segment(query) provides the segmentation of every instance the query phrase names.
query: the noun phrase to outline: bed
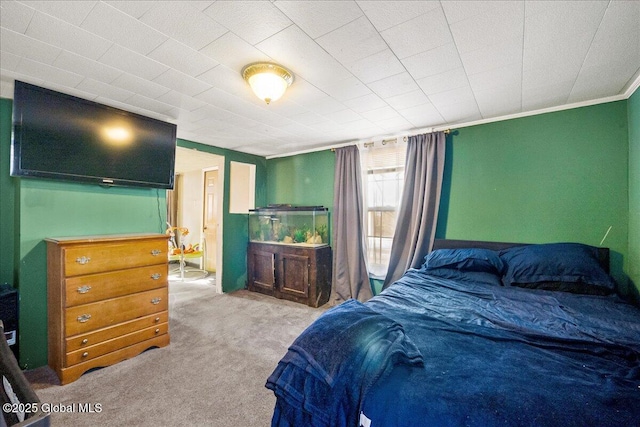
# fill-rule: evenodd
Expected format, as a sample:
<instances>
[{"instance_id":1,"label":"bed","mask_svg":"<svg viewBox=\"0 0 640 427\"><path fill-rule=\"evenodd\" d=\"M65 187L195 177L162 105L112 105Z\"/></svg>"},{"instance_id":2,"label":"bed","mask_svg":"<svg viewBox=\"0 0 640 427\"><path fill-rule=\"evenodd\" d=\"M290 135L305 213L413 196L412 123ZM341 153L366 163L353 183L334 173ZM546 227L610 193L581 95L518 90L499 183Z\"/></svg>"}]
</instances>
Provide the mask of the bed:
<instances>
[{"instance_id":1,"label":"bed","mask_svg":"<svg viewBox=\"0 0 640 427\"><path fill-rule=\"evenodd\" d=\"M420 268L407 271L403 277L366 303L350 300L326 311L294 341L265 384L277 396L271 426L361 426L365 427L426 426L640 426L640 309L616 295L615 282L608 273L609 250L575 243L531 244L438 240Z\"/></svg>"}]
</instances>

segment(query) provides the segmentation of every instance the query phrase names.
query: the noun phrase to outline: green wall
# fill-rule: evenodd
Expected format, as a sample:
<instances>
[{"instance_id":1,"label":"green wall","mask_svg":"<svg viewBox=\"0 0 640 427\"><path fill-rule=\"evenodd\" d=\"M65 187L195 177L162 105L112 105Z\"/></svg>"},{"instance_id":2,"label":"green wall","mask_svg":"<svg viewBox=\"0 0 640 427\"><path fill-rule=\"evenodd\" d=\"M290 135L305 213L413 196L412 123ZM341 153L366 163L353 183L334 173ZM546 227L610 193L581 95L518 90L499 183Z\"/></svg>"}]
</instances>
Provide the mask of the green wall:
<instances>
[{"instance_id":1,"label":"green wall","mask_svg":"<svg viewBox=\"0 0 640 427\"><path fill-rule=\"evenodd\" d=\"M458 129L448 140L446 168L438 236L447 238L540 243L545 242L572 241L598 246L611 225L611 229L603 245L612 248L612 273L625 293L628 280L622 269L628 250L628 139L626 101L609 103Z\"/></svg>"},{"instance_id":2,"label":"green wall","mask_svg":"<svg viewBox=\"0 0 640 427\"><path fill-rule=\"evenodd\" d=\"M632 282L635 286L637 295L640 290L640 89L636 89L635 93L628 99L629 146L629 242L627 272Z\"/></svg>"},{"instance_id":3,"label":"green wall","mask_svg":"<svg viewBox=\"0 0 640 427\"><path fill-rule=\"evenodd\" d=\"M629 292L627 276L624 271L629 271L629 206L627 100L458 129L454 134L448 136L445 178L437 234L439 238L526 242L574 241L598 246L610 226L611 230L603 244L612 249L612 271L625 293ZM328 151L267 160L268 203L332 204L334 154ZM374 281L374 291L379 288Z\"/></svg>"},{"instance_id":4,"label":"green wall","mask_svg":"<svg viewBox=\"0 0 640 427\"><path fill-rule=\"evenodd\" d=\"M17 251L17 240L15 237L15 220L16 212L15 208L16 180L10 176L10 148L12 113L12 104L11 100L0 98L0 211L0 283L6 283L16 286L17 270L14 255Z\"/></svg>"},{"instance_id":5,"label":"green wall","mask_svg":"<svg viewBox=\"0 0 640 427\"><path fill-rule=\"evenodd\" d=\"M331 245L332 224L333 196L335 161L335 154L328 149L316 152L267 160L267 203L274 204L287 204L309 206L323 206L328 208L329 214L329 241Z\"/></svg>"}]
</instances>

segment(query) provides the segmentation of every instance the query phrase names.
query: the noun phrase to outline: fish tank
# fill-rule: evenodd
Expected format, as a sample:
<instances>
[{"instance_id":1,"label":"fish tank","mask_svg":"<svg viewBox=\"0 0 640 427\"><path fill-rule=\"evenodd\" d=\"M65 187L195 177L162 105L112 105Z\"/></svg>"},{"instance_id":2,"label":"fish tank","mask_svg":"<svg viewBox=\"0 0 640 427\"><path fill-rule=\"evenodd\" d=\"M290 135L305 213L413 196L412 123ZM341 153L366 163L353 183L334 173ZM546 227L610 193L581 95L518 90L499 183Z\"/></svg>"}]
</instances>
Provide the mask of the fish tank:
<instances>
[{"instance_id":1,"label":"fish tank","mask_svg":"<svg viewBox=\"0 0 640 427\"><path fill-rule=\"evenodd\" d=\"M248 222L249 232L249 238L251 242L259 242L277 244L315 247L328 245L329 239L329 232L328 209L321 206L270 205L266 207L249 210Z\"/></svg>"}]
</instances>

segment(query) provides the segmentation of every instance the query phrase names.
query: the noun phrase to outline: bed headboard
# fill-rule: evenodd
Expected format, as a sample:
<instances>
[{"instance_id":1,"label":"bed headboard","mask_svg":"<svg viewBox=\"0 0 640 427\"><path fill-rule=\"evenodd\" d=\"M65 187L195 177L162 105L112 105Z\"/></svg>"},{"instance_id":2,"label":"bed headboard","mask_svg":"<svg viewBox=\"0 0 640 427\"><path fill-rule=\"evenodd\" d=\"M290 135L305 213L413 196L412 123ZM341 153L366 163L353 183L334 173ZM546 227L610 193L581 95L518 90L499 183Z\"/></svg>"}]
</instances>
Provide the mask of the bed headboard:
<instances>
[{"instance_id":1,"label":"bed headboard","mask_svg":"<svg viewBox=\"0 0 640 427\"><path fill-rule=\"evenodd\" d=\"M487 241L458 240L450 239L435 239L433 249L448 249L471 248L476 248L489 249L498 251L512 247L527 245L526 243L493 242ZM597 247L598 262L608 274L610 271L610 259L609 248Z\"/></svg>"}]
</instances>

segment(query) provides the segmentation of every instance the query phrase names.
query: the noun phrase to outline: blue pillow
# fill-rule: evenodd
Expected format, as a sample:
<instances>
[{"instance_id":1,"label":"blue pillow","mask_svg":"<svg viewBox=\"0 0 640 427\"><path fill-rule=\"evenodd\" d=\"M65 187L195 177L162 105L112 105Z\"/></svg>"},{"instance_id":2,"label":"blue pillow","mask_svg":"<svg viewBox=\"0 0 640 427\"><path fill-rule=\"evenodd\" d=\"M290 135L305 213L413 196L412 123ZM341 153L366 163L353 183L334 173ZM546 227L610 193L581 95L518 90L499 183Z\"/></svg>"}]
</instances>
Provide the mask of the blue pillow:
<instances>
[{"instance_id":1,"label":"blue pillow","mask_svg":"<svg viewBox=\"0 0 640 427\"><path fill-rule=\"evenodd\" d=\"M426 270L431 270L443 268L452 269L468 272L485 272L497 274L502 276L505 266L503 262L500 258L498 252L489 249L471 248L465 248L463 249L441 249L435 250L426 256L423 266Z\"/></svg>"},{"instance_id":2,"label":"blue pillow","mask_svg":"<svg viewBox=\"0 0 640 427\"><path fill-rule=\"evenodd\" d=\"M554 243L552 244L526 245L507 249L500 252L500 257L506 266L506 270L503 277L503 285L508 286L516 286L530 288L563 291L584 294L606 295L615 291L615 283L612 277L606 273L599 263L597 255L597 248L591 246L575 243Z\"/></svg>"},{"instance_id":3,"label":"blue pillow","mask_svg":"<svg viewBox=\"0 0 640 427\"><path fill-rule=\"evenodd\" d=\"M427 274L441 278L453 280L459 283L462 282L477 284L483 284L495 286L502 286L501 276L495 273L476 271L463 271L451 268L439 268L435 269L429 270Z\"/></svg>"}]
</instances>

